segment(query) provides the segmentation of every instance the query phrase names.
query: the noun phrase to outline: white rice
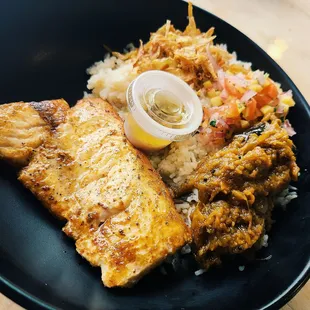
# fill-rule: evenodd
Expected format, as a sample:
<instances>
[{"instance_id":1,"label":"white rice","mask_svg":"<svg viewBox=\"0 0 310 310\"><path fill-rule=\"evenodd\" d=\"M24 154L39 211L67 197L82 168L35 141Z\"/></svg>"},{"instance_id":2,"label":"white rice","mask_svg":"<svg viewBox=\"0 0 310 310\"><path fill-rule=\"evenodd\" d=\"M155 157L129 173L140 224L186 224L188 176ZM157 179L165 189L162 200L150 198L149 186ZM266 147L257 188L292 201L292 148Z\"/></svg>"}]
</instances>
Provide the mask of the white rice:
<instances>
[{"instance_id":1,"label":"white rice","mask_svg":"<svg viewBox=\"0 0 310 310\"><path fill-rule=\"evenodd\" d=\"M246 69L250 69L252 65L252 63L250 62L246 62L237 60L237 56L236 52L232 52L231 55L232 55L232 59L229 62L230 65L235 64L243 66Z\"/></svg>"},{"instance_id":2,"label":"white rice","mask_svg":"<svg viewBox=\"0 0 310 310\"><path fill-rule=\"evenodd\" d=\"M266 234L265 234L262 239L262 241L261 246L264 247L268 247L268 242L269 236Z\"/></svg>"},{"instance_id":3,"label":"white rice","mask_svg":"<svg viewBox=\"0 0 310 310\"><path fill-rule=\"evenodd\" d=\"M97 62L91 67L87 70L87 74L92 75L88 81L87 88L91 90L96 95L106 100L111 104L115 106L119 109L126 107L126 91L130 83L137 75L136 71L133 66L132 62L126 62L113 56L111 57L107 56L104 61Z\"/></svg>"},{"instance_id":4,"label":"white rice","mask_svg":"<svg viewBox=\"0 0 310 310\"><path fill-rule=\"evenodd\" d=\"M262 261L267 261L271 259L272 257L272 255L270 255L264 258L257 259L257 260Z\"/></svg>"},{"instance_id":5,"label":"white rice","mask_svg":"<svg viewBox=\"0 0 310 310\"><path fill-rule=\"evenodd\" d=\"M181 250L181 254L184 255L191 253L191 248L189 244L185 245Z\"/></svg>"},{"instance_id":6,"label":"white rice","mask_svg":"<svg viewBox=\"0 0 310 310\"><path fill-rule=\"evenodd\" d=\"M194 188L192 192L186 199L186 201L190 203L193 202L197 202L199 201L198 190L199 189Z\"/></svg>"},{"instance_id":7,"label":"white rice","mask_svg":"<svg viewBox=\"0 0 310 310\"><path fill-rule=\"evenodd\" d=\"M200 269L196 271L195 270L195 275L198 276L199 276L206 272L206 270L204 269Z\"/></svg>"},{"instance_id":8,"label":"white rice","mask_svg":"<svg viewBox=\"0 0 310 310\"><path fill-rule=\"evenodd\" d=\"M297 190L297 188L290 185L288 187L278 195L275 200L275 205L281 206L284 210L285 209L288 203L292 200L298 197Z\"/></svg>"},{"instance_id":9,"label":"white rice","mask_svg":"<svg viewBox=\"0 0 310 310\"><path fill-rule=\"evenodd\" d=\"M185 141L178 142L174 142L168 147L168 151L164 154L160 153L156 153L151 156L151 161L154 166L168 183L172 182L176 184L181 184L196 168L200 159L204 157L207 153L207 150L200 142L197 135L196 135Z\"/></svg>"},{"instance_id":10,"label":"white rice","mask_svg":"<svg viewBox=\"0 0 310 310\"><path fill-rule=\"evenodd\" d=\"M238 267L239 271L242 271L240 272L244 271L245 267L246 266L242 266L242 265Z\"/></svg>"},{"instance_id":11,"label":"white rice","mask_svg":"<svg viewBox=\"0 0 310 310\"><path fill-rule=\"evenodd\" d=\"M234 51L231 53L232 57L229 62L230 66L232 64L237 64L242 66L246 69L250 69L252 65L252 63L251 62L247 62L241 61L237 59L237 55L235 51ZM225 51L228 51L227 46L226 44L216 44L217 47Z\"/></svg>"},{"instance_id":12,"label":"white rice","mask_svg":"<svg viewBox=\"0 0 310 310\"><path fill-rule=\"evenodd\" d=\"M199 201L198 192L198 191L199 190L195 189L187 196L186 201L175 201L175 204L176 208L181 215L182 215L185 222L190 228L191 226L191 220L190 218L191 214L194 210L198 201Z\"/></svg>"},{"instance_id":13,"label":"white rice","mask_svg":"<svg viewBox=\"0 0 310 310\"><path fill-rule=\"evenodd\" d=\"M192 203L184 202L182 203L175 203L175 206L177 210L182 216L186 224L190 227L191 227L191 221L190 217L192 212L194 211L196 204L197 203Z\"/></svg>"}]
</instances>

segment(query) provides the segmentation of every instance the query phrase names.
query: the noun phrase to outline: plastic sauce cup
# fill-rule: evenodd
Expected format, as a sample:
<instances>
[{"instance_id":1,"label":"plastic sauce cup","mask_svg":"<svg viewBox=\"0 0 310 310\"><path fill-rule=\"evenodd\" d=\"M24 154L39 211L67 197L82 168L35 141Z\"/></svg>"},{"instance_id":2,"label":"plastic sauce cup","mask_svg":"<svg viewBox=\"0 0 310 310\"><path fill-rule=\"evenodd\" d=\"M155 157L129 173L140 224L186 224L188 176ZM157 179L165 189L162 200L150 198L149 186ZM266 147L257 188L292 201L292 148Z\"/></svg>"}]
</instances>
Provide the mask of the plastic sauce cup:
<instances>
[{"instance_id":1,"label":"plastic sauce cup","mask_svg":"<svg viewBox=\"0 0 310 310\"><path fill-rule=\"evenodd\" d=\"M146 72L138 76L129 86L127 90L127 101L130 112L126 117L124 127L126 136L133 145L142 150L147 151L154 151L159 150L167 146L173 141L179 141L187 139L197 130L201 123L203 114L201 103L193 89L181 79L172 74L156 70Z\"/></svg>"}]
</instances>

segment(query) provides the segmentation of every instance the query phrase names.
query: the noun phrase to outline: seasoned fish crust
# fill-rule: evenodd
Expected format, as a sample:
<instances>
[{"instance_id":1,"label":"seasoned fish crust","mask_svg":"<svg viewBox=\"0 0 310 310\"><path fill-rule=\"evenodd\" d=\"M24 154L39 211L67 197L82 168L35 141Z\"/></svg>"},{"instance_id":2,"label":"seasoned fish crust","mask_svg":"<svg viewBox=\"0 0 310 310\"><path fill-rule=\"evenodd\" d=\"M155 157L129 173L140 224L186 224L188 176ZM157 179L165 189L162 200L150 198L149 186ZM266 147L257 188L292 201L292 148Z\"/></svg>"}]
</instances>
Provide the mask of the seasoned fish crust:
<instances>
[{"instance_id":1,"label":"seasoned fish crust","mask_svg":"<svg viewBox=\"0 0 310 310\"><path fill-rule=\"evenodd\" d=\"M189 230L175 209L170 193L146 157L129 143L124 134L122 121L112 107L101 99L89 98L80 101L67 114L66 121L58 126L49 139L38 150L29 165L20 172L19 180L34 193L53 214L68 221L63 229L65 233L76 240L76 250L93 265L101 267L103 283L108 287L121 286L131 286L147 272L192 239Z\"/></svg>"},{"instance_id":2,"label":"seasoned fish crust","mask_svg":"<svg viewBox=\"0 0 310 310\"><path fill-rule=\"evenodd\" d=\"M50 132L54 128L64 121L66 114L69 109L69 105L62 99L57 100L50 100L39 102L17 102L0 105L0 158L5 160L16 166L25 166L29 161L33 151L43 143Z\"/></svg>"}]
</instances>

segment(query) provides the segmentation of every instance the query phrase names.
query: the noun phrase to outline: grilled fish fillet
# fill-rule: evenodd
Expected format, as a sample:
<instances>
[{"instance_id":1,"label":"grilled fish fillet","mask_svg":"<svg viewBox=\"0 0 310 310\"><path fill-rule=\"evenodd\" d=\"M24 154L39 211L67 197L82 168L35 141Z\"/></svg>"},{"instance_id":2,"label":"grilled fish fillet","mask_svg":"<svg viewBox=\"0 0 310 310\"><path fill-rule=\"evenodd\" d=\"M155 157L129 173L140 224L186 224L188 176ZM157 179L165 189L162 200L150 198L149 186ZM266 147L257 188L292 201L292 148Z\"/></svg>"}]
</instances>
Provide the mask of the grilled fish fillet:
<instances>
[{"instance_id":1,"label":"grilled fish fillet","mask_svg":"<svg viewBox=\"0 0 310 310\"><path fill-rule=\"evenodd\" d=\"M23 102L18 102L0 105L0 159L4 159L17 166L24 166L28 163L34 149L40 146L46 138L50 131L64 121L66 113L70 106L64 100L60 99L56 100L37 102L31 102L27 103Z\"/></svg>"},{"instance_id":2,"label":"grilled fish fillet","mask_svg":"<svg viewBox=\"0 0 310 310\"><path fill-rule=\"evenodd\" d=\"M131 286L147 272L190 240L190 232L175 209L170 193L146 157L132 146L127 140L123 131L123 123L112 107L106 102L100 99L83 99L69 111L65 122L61 124L38 150L29 165L23 169L19 177L20 181L36 195L51 212L68 221L63 229L65 233L75 239L77 251L93 265L102 267L102 282L108 287L121 286Z\"/></svg>"}]
</instances>

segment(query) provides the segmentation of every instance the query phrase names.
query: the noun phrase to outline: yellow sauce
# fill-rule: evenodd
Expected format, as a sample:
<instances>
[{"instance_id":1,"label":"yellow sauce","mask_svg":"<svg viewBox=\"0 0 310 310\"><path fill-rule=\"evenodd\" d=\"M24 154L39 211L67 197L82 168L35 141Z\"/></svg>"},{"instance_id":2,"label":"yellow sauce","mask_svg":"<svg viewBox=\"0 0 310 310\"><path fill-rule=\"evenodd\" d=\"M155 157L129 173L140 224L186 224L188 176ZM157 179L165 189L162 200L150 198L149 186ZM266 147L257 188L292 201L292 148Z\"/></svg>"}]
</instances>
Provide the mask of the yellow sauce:
<instances>
[{"instance_id":1,"label":"yellow sauce","mask_svg":"<svg viewBox=\"0 0 310 310\"><path fill-rule=\"evenodd\" d=\"M126 119L125 124L126 128L127 127L127 125L129 130L126 131L129 136L128 137L131 142L137 147L144 150L149 151L154 151L159 150L165 147L171 143L173 141L158 138L151 135L142 129L137 123L131 114L129 114Z\"/></svg>"},{"instance_id":2,"label":"yellow sauce","mask_svg":"<svg viewBox=\"0 0 310 310\"><path fill-rule=\"evenodd\" d=\"M141 101L144 109L153 120L166 127L171 128L184 128L185 124L188 119L190 115L189 111L181 100L172 93L166 90L156 89L151 89L143 96Z\"/></svg>"},{"instance_id":3,"label":"yellow sauce","mask_svg":"<svg viewBox=\"0 0 310 310\"><path fill-rule=\"evenodd\" d=\"M130 113L126 117L124 125L125 133L129 141L138 148L145 151L156 151L164 148L173 141L181 141L191 137L193 133L197 130L202 120L202 106L196 94L185 82L169 73L155 70L142 73L127 87L126 97Z\"/></svg>"}]
</instances>

